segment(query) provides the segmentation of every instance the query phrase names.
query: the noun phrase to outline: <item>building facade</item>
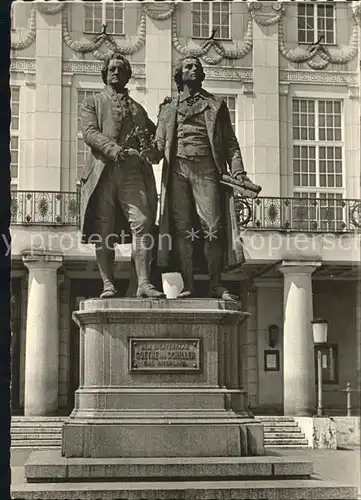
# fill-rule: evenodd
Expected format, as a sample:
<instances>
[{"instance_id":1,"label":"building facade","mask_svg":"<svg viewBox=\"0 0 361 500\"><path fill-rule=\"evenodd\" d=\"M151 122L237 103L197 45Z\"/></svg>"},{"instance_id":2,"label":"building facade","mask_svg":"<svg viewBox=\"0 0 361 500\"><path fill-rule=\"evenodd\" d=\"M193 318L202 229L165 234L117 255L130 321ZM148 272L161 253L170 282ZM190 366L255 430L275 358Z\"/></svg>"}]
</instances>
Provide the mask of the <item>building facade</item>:
<instances>
[{"instance_id":1,"label":"building facade","mask_svg":"<svg viewBox=\"0 0 361 500\"><path fill-rule=\"evenodd\" d=\"M88 150L80 134L79 105L88 94L102 89L100 71L104 54L115 48L131 59L133 76L128 86L132 96L145 107L152 120L157 121L158 107L165 97L177 95L171 72L177 59L191 51L200 56L206 69L205 89L226 99L248 173L253 180L264 187L258 200L238 200L239 221L247 260L242 269L223 275L229 289L239 294L251 317L239 330L239 347L242 358L242 382L254 413L308 415L316 405L315 351L310 320L317 316L329 320L328 344L323 347L324 406L331 415L346 411L345 383L358 388L360 361L361 290L359 273L361 212L360 193L360 9L359 2L216 2L154 3L128 2L15 3L13 8L11 69L12 283L13 372L12 409L33 416L72 410L79 369L79 332L71 316L82 298L98 296L101 286L92 247L80 244L78 183ZM126 290L129 273L130 247L118 246L116 273L119 291ZM204 275L196 276L199 294L206 290ZM153 166L159 183L161 165Z\"/></svg>"}]
</instances>

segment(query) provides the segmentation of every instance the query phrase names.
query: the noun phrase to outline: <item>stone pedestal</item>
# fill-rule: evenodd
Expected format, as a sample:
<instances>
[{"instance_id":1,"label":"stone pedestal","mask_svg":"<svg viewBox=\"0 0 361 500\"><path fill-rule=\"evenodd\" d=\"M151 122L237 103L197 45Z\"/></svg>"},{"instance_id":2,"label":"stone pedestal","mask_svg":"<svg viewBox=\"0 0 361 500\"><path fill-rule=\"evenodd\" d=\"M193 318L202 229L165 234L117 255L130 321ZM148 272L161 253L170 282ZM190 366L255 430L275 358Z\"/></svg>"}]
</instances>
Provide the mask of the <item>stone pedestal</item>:
<instances>
[{"instance_id":1,"label":"stone pedestal","mask_svg":"<svg viewBox=\"0 0 361 500\"><path fill-rule=\"evenodd\" d=\"M51 498L72 500L169 499L217 500L279 498L312 500L355 498L355 488L312 479L312 463L276 456L239 456L244 455L264 455L262 424L254 420L247 411L246 394L238 385L240 367L237 325L248 316L233 305L216 300L181 300L99 299L83 301L74 316L80 327L81 341L80 387L77 392L75 409L63 429L62 457L57 450L32 453L25 467L26 483L12 487L12 498L20 500L47 500Z\"/></svg>"},{"instance_id":2,"label":"stone pedestal","mask_svg":"<svg viewBox=\"0 0 361 500\"><path fill-rule=\"evenodd\" d=\"M262 424L256 423L248 411L247 393L239 387L240 362L238 344L238 325L249 315L238 310L237 305L213 299L187 300L94 299L81 302L79 311L74 312L74 319L80 327L80 386L76 393L75 408L63 429L62 453L66 457L228 457L264 453Z\"/></svg>"}]
</instances>

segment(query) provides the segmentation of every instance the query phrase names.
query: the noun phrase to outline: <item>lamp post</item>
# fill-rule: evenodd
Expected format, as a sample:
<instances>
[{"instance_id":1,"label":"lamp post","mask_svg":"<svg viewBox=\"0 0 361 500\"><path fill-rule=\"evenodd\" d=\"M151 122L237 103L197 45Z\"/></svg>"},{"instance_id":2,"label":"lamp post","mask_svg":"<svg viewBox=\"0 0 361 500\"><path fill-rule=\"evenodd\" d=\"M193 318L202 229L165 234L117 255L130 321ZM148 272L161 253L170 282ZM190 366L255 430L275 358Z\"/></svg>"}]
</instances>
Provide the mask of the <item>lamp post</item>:
<instances>
[{"instance_id":1,"label":"lamp post","mask_svg":"<svg viewBox=\"0 0 361 500\"><path fill-rule=\"evenodd\" d=\"M317 416L322 416L323 411L322 402L322 346L327 343L328 321L324 319L318 318L311 321L313 330L313 335L314 343L316 347L317 351L317 357L318 391Z\"/></svg>"}]
</instances>

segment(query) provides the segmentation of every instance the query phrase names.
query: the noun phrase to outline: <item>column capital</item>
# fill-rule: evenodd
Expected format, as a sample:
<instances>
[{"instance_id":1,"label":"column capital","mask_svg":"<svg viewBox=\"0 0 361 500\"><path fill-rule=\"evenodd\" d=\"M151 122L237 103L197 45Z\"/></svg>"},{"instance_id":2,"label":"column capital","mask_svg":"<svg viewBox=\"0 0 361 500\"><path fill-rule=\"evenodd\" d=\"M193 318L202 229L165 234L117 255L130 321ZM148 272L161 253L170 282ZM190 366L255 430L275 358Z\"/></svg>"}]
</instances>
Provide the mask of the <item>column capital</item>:
<instances>
[{"instance_id":1,"label":"column capital","mask_svg":"<svg viewBox=\"0 0 361 500\"><path fill-rule=\"evenodd\" d=\"M63 262L63 258L62 254L55 253L23 252L22 259L24 264L29 270L36 269L52 269L56 270L61 266Z\"/></svg>"},{"instance_id":2,"label":"column capital","mask_svg":"<svg viewBox=\"0 0 361 500\"><path fill-rule=\"evenodd\" d=\"M278 270L283 274L304 275L311 274L318 268L322 266L322 263L319 261L287 261L285 260L279 265Z\"/></svg>"}]
</instances>

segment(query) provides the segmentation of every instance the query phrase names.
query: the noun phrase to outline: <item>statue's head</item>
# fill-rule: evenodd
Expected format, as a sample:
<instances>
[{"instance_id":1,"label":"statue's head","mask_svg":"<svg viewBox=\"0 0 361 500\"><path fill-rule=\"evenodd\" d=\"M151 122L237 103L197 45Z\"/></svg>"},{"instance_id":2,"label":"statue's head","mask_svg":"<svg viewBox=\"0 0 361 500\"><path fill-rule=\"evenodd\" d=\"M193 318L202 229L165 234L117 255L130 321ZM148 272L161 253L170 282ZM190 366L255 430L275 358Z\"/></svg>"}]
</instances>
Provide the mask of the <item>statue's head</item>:
<instances>
[{"instance_id":1,"label":"statue's head","mask_svg":"<svg viewBox=\"0 0 361 500\"><path fill-rule=\"evenodd\" d=\"M118 52L115 51L110 54L104 61L103 67L101 71L102 79L105 84L114 87L124 88L132 76L132 72L130 64L127 58L126 58Z\"/></svg>"},{"instance_id":2,"label":"statue's head","mask_svg":"<svg viewBox=\"0 0 361 500\"><path fill-rule=\"evenodd\" d=\"M202 64L199 58L192 55L181 58L176 64L173 77L175 82L177 86L178 91L182 91L185 84L196 85L200 86L205 78L205 76Z\"/></svg>"}]
</instances>

